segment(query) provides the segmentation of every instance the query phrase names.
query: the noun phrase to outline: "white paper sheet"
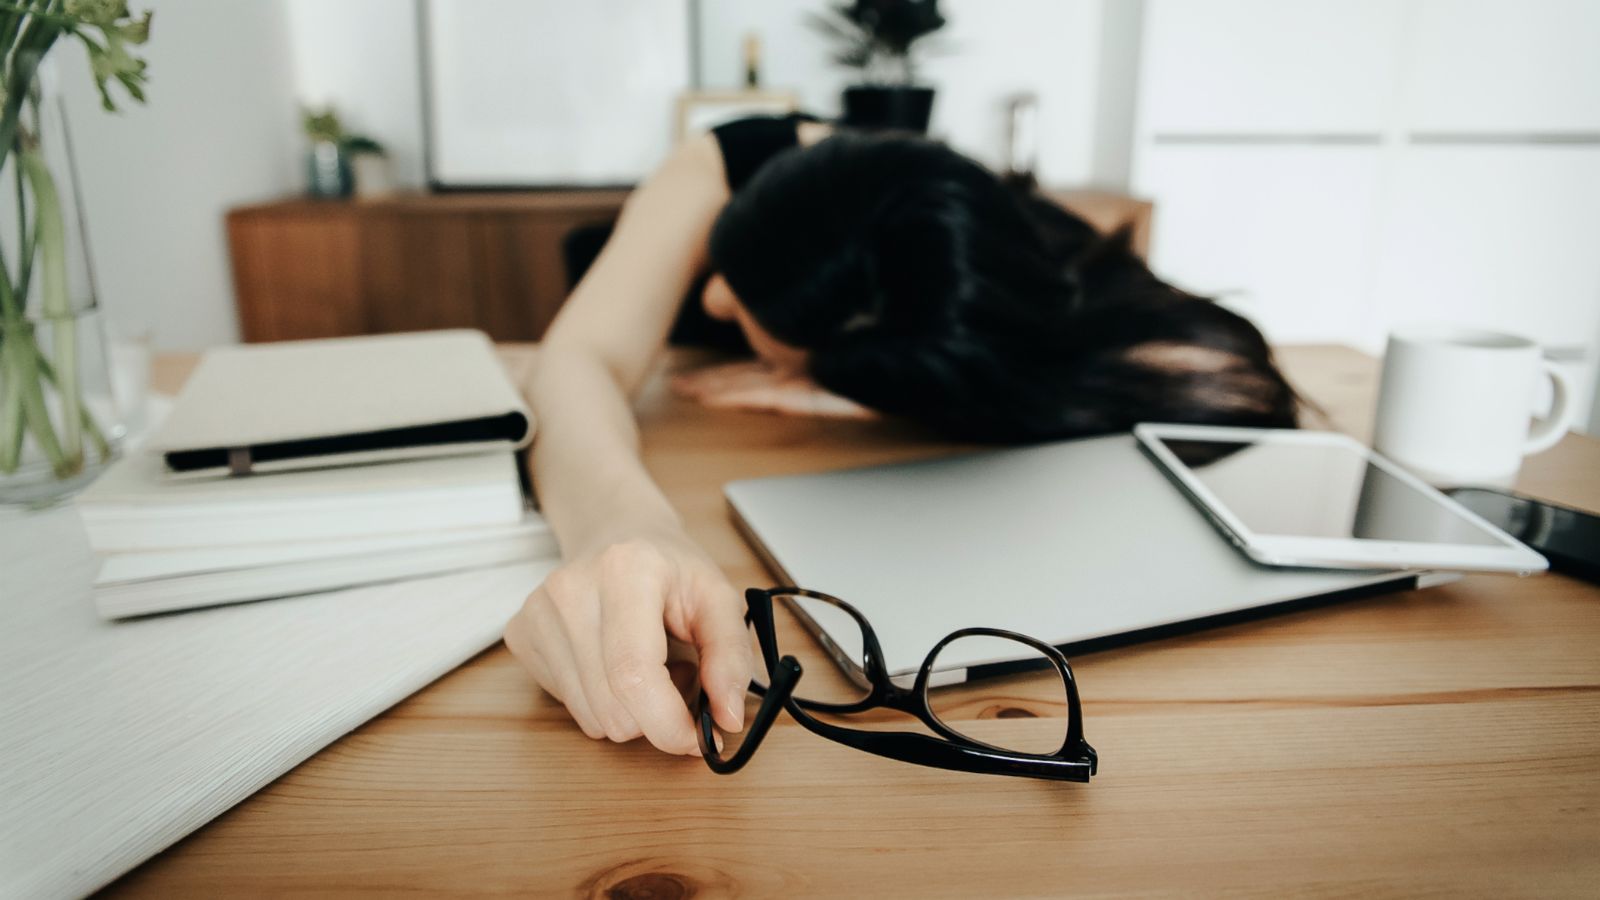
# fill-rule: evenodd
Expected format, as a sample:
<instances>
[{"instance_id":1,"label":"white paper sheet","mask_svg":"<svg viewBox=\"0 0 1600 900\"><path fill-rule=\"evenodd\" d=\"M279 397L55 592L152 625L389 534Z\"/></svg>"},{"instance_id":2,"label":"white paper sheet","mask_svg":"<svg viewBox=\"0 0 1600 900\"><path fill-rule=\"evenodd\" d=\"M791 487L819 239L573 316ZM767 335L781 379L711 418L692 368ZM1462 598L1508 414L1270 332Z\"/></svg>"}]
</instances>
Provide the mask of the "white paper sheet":
<instances>
[{"instance_id":1,"label":"white paper sheet","mask_svg":"<svg viewBox=\"0 0 1600 900\"><path fill-rule=\"evenodd\" d=\"M95 890L208 821L349 731L494 643L507 619L555 562L530 563L431 579L116 623L100 621L90 600L91 556L75 511L63 508L33 515L0 510L0 897L80 896Z\"/></svg>"}]
</instances>

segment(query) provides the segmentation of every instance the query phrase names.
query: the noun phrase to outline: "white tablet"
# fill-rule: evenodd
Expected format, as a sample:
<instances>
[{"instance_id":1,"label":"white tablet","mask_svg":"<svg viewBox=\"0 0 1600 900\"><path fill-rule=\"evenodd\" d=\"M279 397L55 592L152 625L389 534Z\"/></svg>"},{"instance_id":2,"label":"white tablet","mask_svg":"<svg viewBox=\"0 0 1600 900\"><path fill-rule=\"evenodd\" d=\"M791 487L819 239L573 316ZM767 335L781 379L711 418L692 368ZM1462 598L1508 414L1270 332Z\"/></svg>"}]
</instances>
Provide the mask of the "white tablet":
<instances>
[{"instance_id":1,"label":"white tablet","mask_svg":"<svg viewBox=\"0 0 1600 900\"><path fill-rule=\"evenodd\" d=\"M1140 446L1242 552L1264 565L1336 568L1394 568L1534 572L1547 569L1545 558L1350 437L1339 433L1142 423L1133 429Z\"/></svg>"}]
</instances>

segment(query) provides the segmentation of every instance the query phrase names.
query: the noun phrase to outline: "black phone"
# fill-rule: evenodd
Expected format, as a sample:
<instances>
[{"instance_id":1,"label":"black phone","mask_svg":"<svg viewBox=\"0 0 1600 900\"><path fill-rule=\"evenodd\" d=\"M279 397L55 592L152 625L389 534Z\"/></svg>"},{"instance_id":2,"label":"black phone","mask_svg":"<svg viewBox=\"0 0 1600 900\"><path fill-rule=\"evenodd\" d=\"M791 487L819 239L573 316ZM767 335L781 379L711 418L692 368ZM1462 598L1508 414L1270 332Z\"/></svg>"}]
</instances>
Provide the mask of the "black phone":
<instances>
[{"instance_id":1,"label":"black phone","mask_svg":"<svg viewBox=\"0 0 1600 900\"><path fill-rule=\"evenodd\" d=\"M1464 487L1451 489L1446 492L1459 503L1545 556L1553 569L1600 583L1600 516L1553 504L1509 492L1485 488Z\"/></svg>"}]
</instances>

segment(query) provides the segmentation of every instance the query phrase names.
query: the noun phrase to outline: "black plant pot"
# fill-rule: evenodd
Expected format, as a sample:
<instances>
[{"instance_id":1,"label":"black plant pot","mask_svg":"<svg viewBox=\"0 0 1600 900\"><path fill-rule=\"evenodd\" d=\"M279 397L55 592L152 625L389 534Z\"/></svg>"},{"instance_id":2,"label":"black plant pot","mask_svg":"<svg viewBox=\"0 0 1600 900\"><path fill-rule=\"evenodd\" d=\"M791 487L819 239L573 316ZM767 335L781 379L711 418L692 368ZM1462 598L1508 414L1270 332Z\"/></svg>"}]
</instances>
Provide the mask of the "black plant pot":
<instances>
[{"instance_id":1,"label":"black plant pot","mask_svg":"<svg viewBox=\"0 0 1600 900\"><path fill-rule=\"evenodd\" d=\"M843 123L850 127L873 130L891 130L926 133L930 119L935 90L929 87L895 86L891 87L858 85L846 88L843 93Z\"/></svg>"}]
</instances>

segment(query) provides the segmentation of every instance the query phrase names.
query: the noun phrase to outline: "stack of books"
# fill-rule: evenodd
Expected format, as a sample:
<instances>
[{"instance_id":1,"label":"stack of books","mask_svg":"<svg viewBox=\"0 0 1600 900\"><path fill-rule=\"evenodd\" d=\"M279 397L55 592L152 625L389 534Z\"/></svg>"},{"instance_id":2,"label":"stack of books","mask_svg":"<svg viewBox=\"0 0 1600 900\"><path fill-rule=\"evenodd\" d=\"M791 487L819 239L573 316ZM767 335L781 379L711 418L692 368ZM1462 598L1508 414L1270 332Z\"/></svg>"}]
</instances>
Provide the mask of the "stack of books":
<instances>
[{"instance_id":1,"label":"stack of books","mask_svg":"<svg viewBox=\"0 0 1600 900\"><path fill-rule=\"evenodd\" d=\"M474 331L288 343L219 350L206 355L149 448L117 462L76 500L92 548L102 560L92 593L101 616L113 619L310 593L559 556L551 531L525 499L515 451L531 438L531 419L494 359L488 340Z\"/></svg>"}]
</instances>

